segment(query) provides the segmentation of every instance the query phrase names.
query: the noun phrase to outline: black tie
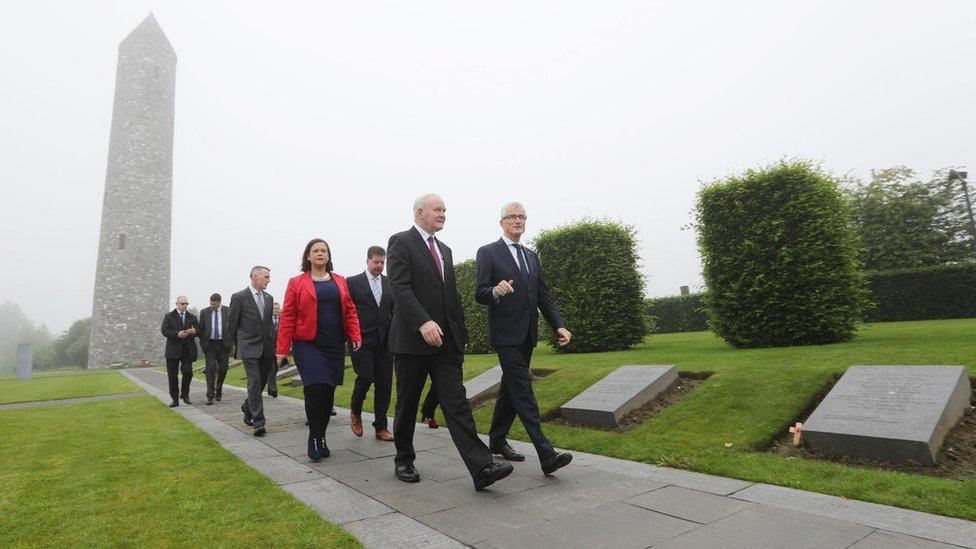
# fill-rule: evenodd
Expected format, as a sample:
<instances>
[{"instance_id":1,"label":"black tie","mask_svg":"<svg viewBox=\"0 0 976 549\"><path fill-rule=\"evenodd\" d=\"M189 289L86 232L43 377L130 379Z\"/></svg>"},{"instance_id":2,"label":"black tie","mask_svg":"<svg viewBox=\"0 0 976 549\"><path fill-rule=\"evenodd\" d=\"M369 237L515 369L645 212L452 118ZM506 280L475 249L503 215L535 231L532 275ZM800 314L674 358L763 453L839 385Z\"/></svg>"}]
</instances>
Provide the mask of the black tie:
<instances>
[{"instance_id":1,"label":"black tie","mask_svg":"<svg viewBox=\"0 0 976 549\"><path fill-rule=\"evenodd\" d=\"M528 272L526 264L523 250L520 244L516 243L511 244L516 248L517 252L518 262L521 273L526 282L528 281Z\"/></svg>"}]
</instances>

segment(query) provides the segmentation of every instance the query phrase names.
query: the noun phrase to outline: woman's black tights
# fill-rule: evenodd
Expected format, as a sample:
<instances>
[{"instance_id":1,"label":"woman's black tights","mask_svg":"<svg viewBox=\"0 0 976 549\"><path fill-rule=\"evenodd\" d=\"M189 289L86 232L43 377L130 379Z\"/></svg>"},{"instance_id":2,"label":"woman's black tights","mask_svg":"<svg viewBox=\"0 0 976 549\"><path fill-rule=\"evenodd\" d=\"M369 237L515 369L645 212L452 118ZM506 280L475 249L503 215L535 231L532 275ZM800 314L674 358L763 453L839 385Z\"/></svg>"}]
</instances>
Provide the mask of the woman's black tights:
<instances>
[{"instance_id":1,"label":"woman's black tights","mask_svg":"<svg viewBox=\"0 0 976 549\"><path fill-rule=\"evenodd\" d=\"M313 437L324 438L326 429L328 425L334 401L335 387L325 384L313 384L304 387L305 403L305 408L309 426L310 435Z\"/></svg>"}]
</instances>

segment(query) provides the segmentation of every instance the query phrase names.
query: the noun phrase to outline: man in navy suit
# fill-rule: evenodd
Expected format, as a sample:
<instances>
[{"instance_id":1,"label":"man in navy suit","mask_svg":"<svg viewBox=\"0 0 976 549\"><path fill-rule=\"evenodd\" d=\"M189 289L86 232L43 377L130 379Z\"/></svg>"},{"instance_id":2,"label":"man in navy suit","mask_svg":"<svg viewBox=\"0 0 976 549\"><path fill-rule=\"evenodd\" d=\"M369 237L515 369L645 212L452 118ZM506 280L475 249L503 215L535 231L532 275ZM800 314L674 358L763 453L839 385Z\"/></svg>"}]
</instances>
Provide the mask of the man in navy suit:
<instances>
[{"instance_id":1,"label":"man in navy suit","mask_svg":"<svg viewBox=\"0 0 976 549\"><path fill-rule=\"evenodd\" d=\"M347 278L347 286L357 309L362 340L362 346L351 354L354 369L357 375L351 401L351 429L356 436L363 436L361 415L362 407L371 385L375 385L374 396L374 420L372 424L377 439L391 442L395 439L388 429L387 414L391 398L393 366L391 356L386 347L387 338L394 307L393 298L388 278L382 274L386 260L386 252L381 246L371 246L367 251L366 270L362 273Z\"/></svg>"},{"instance_id":2,"label":"man in navy suit","mask_svg":"<svg viewBox=\"0 0 976 549\"><path fill-rule=\"evenodd\" d=\"M481 247L476 255L477 285L475 300L488 307L488 344L495 348L502 370L502 379L489 433L489 447L493 453L513 461L524 461L525 457L515 452L505 439L516 416L520 418L537 451L544 474L549 475L572 462L572 454L557 452L543 434L537 402L532 389L532 375L529 367L532 353L538 339L538 319L540 310L548 323L557 333L560 345L566 345L571 337L546 284L538 257L534 252L521 245L520 240L525 230L526 214L522 204L513 201L501 208L500 223L503 233L499 240Z\"/></svg>"}]
</instances>

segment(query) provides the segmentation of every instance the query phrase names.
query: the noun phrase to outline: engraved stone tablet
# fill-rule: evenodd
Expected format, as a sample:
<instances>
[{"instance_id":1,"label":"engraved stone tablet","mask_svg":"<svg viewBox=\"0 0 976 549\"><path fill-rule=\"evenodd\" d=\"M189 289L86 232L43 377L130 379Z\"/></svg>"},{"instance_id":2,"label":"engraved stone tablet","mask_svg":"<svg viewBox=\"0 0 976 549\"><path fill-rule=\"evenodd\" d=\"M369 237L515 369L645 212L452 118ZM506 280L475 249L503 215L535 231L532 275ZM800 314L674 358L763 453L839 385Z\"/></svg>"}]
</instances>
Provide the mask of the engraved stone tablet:
<instances>
[{"instance_id":1,"label":"engraved stone tablet","mask_svg":"<svg viewBox=\"0 0 976 549\"><path fill-rule=\"evenodd\" d=\"M21 380L30 380L32 375L32 368L33 360L32 347L30 343L19 343L18 347L16 379Z\"/></svg>"},{"instance_id":2,"label":"engraved stone tablet","mask_svg":"<svg viewBox=\"0 0 976 549\"><path fill-rule=\"evenodd\" d=\"M297 374L297 367L293 365L277 370L276 380L281 380L287 377Z\"/></svg>"},{"instance_id":3,"label":"engraved stone tablet","mask_svg":"<svg viewBox=\"0 0 976 549\"><path fill-rule=\"evenodd\" d=\"M897 463L912 461L933 466L946 434L962 417L969 403L971 391L970 382L963 366L851 366L804 424L803 439L813 449L830 454L867 457Z\"/></svg>"},{"instance_id":4,"label":"engraved stone tablet","mask_svg":"<svg viewBox=\"0 0 976 549\"><path fill-rule=\"evenodd\" d=\"M582 424L607 428L616 427L624 416L629 412L645 405L671 386L679 377L674 365L636 366L630 365L620 367L575 397L560 408L563 419Z\"/></svg>"},{"instance_id":5,"label":"engraved stone tablet","mask_svg":"<svg viewBox=\"0 0 976 549\"><path fill-rule=\"evenodd\" d=\"M464 383L467 399L473 405L496 396L502 379L502 370L500 364L484 372Z\"/></svg>"}]
</instances>

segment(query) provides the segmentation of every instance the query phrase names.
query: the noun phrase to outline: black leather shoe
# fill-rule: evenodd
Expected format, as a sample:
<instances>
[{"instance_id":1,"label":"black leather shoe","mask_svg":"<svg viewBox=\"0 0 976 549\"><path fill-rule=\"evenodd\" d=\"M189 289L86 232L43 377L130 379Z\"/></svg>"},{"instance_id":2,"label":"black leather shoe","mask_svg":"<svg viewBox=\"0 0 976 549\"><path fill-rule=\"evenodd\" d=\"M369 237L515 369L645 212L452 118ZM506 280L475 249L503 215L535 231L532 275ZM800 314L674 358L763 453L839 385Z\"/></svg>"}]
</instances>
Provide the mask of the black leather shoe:
<instances>
[{"instance_id":1,"label":"black leather shoe","mask_svg":"<svg viewBox=\"0 0 976 549\"><path fill-rule=\"evenodd\" d=\"M573 458L570 453L562 452L563 453L558 453L541 463L542 470L545 475L548 476L552 474L557 470L569 464Z\"/></svg>"},{"instance_id":2,"label":"black leather shoe","mask_svg":"<svg viewBox=\"0 0 976 549\"><path fill-rule=\"evenodd\" d=\"M269 391L268 393L272 398L276 398L278 397L278 393L275 389L275 391Z\"/></svg>"},{"instance_id":3,"label":"black leather shoe","mask_svg":"<svg viewBox=\"0 0 976 549\"><path fill-rule=\"evenodd\" d=\"M192 403L189 398L188 396L186 397L182 397L183 402L184 402L188 405L192 405Z\"/></svg>"},{"instance_id":4,"label":"black leather shoe","mask_svg":"<svg viewBox=\"0 0 976 549\"><path fill-rule=\"evenodd\" d=\"M520 462L525 461L525 456L516 452L509 444L504 444L503 446L499 446L491 449L492 454L498 455L507 460Z\"/></svg>"},{"instance_id":5,"label":"black leather shoe","mask_svg":"<svg viewBox=\"0 0 976 549\"><path fill-rule=\"evenodd\" d=\"M331 411L330 416L335 416L337 415L337 411L336 411L335 407L332 407Z\"/></svg>"},{"instance_id":6,"label":"black leather shoe","mask_svg":"<svg viewBox=\"0 0 976 549\"><path fill-rule=\"evenodd\" d=\"M245 416L243 420L245 424L249 426L253 426L254 425L253 418L246 416Z\"/></svg>"},{"instance_id":7,"label":"black leather shoe","mask_svg":"<svg viewBox=\"0 0 976 549\"><path fill-rule=\"evenodd\" d=\"M208 405L212 405L214 404L214 400L211 398L212 399L208 399L205 404Z\"/></svg>"},{"instance_id":8,"label":"black leather shoe","mask_svg":"<svg viewBox=\"0 0 976 549\"><path fill-rule=\"evenodd\" d=\"M512 465L508 463L493 462L484 467L478 474L474 481L475 489L480 492L495 482L504 478L511 474L514 469Z\"/></svg>"},{"instance_id":9,"label":"black leather shoe","mask_svg":"<svg viewBox=\"0 0 976 549\"><path fill-rule=\"evenodd\" d=\"M216 394L215 399L218 403L219 402L222 400L222 394L218 393L219 394Z\"/></svg>"},{"instance_id":10,"label":"black leather shoe","mask_svg":"<svg viewBox=\"0 0 976 549\"><path fill-rule=\"evenodd\" d=\"M395 474L399 480L410 483L415 483L420 481L420 475L412 464L407 465L395 465Z\"/></svg>"},{"instance_id":11,"label":"black leather shoe","mask_svg":"<svg viewBox=\"0 0 976 549\"><path fill-rule=\"evenodd\" d=\"M322 458L321 450L320 450L318 442L318 438L310 436L308 440L308 456L310 460L317 462Z\"/></svg>"},{"instance_id":12,"label":"black leather shoe","mask_svg":"<svg viewBox=\"0 0 976 549\"><path fill-rule=\"evenodd\" d=\"M169 406L170 407L172 408L177 407L180 405L178 400L174 399Z\"/></svg>"},{"instance_id":13,"label":"black leather shoe","mask_svg":"<svg viewBox=\"0 0 976 549\"><path fill-rule=\"evenodd\" d=\"M254 430L253 435L256 437L260 437L265 435L267 430L263 427L259 427L255 429Z\"/></svg>"},{"instance_id":14,"label":"black leather shoe","mask_svg":"<svg viewBox=\"0 0 976 549\"><path fill-rule=\"evenodd\" d=\"M326 444L325 438L318 438L318 442L321 454L323 458L328 458L331 454L330 450Z\"/></svg>"}]
</instances>

